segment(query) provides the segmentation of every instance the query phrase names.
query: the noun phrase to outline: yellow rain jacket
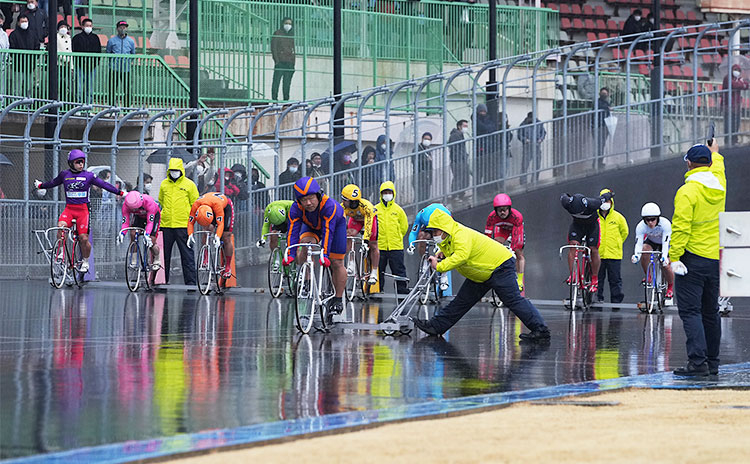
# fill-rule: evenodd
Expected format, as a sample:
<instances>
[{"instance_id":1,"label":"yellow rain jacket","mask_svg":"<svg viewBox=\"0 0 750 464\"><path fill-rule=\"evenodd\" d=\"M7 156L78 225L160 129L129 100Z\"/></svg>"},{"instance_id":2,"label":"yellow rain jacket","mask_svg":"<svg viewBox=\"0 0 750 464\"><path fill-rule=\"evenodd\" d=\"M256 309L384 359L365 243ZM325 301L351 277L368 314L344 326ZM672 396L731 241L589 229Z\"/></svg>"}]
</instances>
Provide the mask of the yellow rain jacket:
<instances>
[{"instance_id":1,"label":"yellow rain jacket","mask_svg":"<svg viewBox=\"0 0 750 464\"><path fill-rule=\"evenodd\" d=\"M487 281L495 269L514 256L512 252L498 242L481 233L467 227L457 222L442 210L435 210L430 216L427 227L440 229L450 235L438 245L446 258L437 264L437 271L443 273L454 269L469 280L479 283Z\"/></svg>"},{"instance_id":2,"label":"yellow rain jacket","mask_svg":"<svg viewBox=\"0 0 750 464\"><path fill-rule=\"evenodd\" d=\"M615 210L614 203L612 199L612 206L605 218L600 209L598 213L600 218L601 240L599 251L601 259L606 259L621 260L623 256L623 245L629 234L629 229L625 218L622 214Z\"/></svg>"},{"instance_id":3,"label":"yellow rain jacket","mask_svg":"<svg viewBox=\"0 0 750 464\"><path fill-rule=\"evenodd\" d=\"M378 248L383 251L404 250L403 240L409 229L408 219L404 211L395 201L396 192L394 183L390 181L386 181L381 184L380 189L380 201L377 205L378 217ZM382 198L382 191L391 189L394 193L394 200L385 203Z\"/></svg>"},{"instance_id":4,"label":"yellow rain jacket","mask_svg":"<svg viewBox=\"0 0 750 464\"><path fill-rule=\"evenodd\" d=\"M712 155L712 165L699 167L688 171L685 175L685 184L677 190L674 201L674 215L672 221L672 235L670 246L669 257L671 261L678 261L686 251L705 258L717 260L720 258L719 247L719 213L725 211L726 193L726 182L724 157L715 151Z\"/></svg>"},{"instance_id":5,"label":"yellow rain jacket","mask_svg":"<svg viewBox=\"0 0 750 464\"><path fill-rule=\"evenodd\" d=\"M170 158L168 166L168 170L180 170L182 174L177 180L173 180L168 176L160 185L158 200L161 206L161 228L187 228L189 216L192 205L199 196L197 187L193 181L185 177L185 172L182 158Z\"/></svg>"}]
</instances>

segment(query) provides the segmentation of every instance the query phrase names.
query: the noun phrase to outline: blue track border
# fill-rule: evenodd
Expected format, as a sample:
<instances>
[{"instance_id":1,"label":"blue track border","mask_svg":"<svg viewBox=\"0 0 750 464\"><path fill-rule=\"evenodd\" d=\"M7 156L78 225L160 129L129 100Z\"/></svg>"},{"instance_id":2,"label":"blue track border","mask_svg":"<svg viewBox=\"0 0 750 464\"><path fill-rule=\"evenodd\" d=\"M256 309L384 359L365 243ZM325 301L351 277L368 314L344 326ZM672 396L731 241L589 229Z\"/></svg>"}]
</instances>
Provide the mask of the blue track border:
<instances>
[{"instance_id":1,"label":"blue track border","mask_svg":"<svg viewBox=\"0 0 750 464\"><path fill-rule=\"evenodd\" d=\"M506 392L432 401L382 409L341 413L245 426L229 429L219 429L159 438L88 447L3 461L5 463L116 463L163 458L172 455L198 453L230 447L234 448L266 442L359 427L416 419L423 419L502 406L514 403L617 390L627 388L689 389L718 388L749 388L745 375L750 374L750 362L722 366L720 375L716 380L698 381L676 377L670 372L665 372L539 388L521 391Z\"/></svg>"}]
</instances>

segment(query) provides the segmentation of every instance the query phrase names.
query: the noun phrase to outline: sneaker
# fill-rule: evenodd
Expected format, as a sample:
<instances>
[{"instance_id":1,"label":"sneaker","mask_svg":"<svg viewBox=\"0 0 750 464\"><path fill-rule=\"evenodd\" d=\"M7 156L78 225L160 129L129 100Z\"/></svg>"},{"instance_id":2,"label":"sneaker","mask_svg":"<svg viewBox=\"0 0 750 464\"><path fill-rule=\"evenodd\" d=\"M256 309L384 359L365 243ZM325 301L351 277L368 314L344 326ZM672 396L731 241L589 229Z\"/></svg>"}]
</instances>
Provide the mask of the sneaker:
<instances>
[{"instance_id":1,"label":"sneaker","mask_svg":"<svg viewBox=\"0 0 750 464\"><path fill-rule=\"evenodd\" d=\"M231 266L226 266L223 271L222 274L222 278L227 279L231 278L232 276Z\"/></svg>"},{"instance_id":2,"label":"sneaker","mask_svg":"<svg viewBox=\"0 0 750 464\"><path fill-rule=\"evenodd\" d=\"M414 324L416 328L429 335L434 336L439 336L443 334L435 329L429 320L424 320L417 318L410 318Z\"/></svg>"},{"instance_id":3,"label":"sneaker","mask_svg":"<svg viewBox=\"0 0 750 464\"><path fill-rule=\"evenodd\" d=\"M81 262L79 266L79 272L83 273L87 273L89 269L89 262L86 260L85 260Z\"/></svg>"},{"instance_id":4,"label":"sneaker","mask_svg":"<svg viewBox=\"0 0 750 464\"><path fill-rule=\"evenodd\" d=\"M336 298L332 299L328 306L329 313L333 315L334 314L340 314L342 313L344 308L340 298Z\"/></svg>"},{"instance_id":5,"label":"sneaker","mask_svg":"<svg viewBox=\"0 0 750 464\"><path fill-rule=\"evenodd\" d=\"M678 368L673 371L674 375L690 377L703 377L709 375L709 368L706 362L700 365L696 365L689 361L685 368ZM718 366L717 369L718 372Z\"/></svg>"},{"instance_id":6,"label":"sneaker","mask_svg":"<svg viewBox=\"0 0 750 464\"><path fill-rule=\"evenodd\" d=\"M589 287L589 291L592 293L594 293L598 292L598 278L594 277Z\"/></svg>"},{"instance_id":7,"label":"sneaker","mask_svg":"<svg viewBox=\"0 0 750 464\"><path fill-rule=\"evenodd\" d=\"M374 285L377 283L378 279L377 273L374 271L373 271L368 278L368 279L367 283L370 285Z\"/></svg>"},{"instance_id":8,"label":"sneaker","mask_svg":"<svg viewBox=\"0 0 750 464\"><path fill-rule=\"evenodd\" d=\"M444 274L440 276L440 282L439 287L442 292L447 291L449 287L448 276Z\"/></svg>"},{"instance_id":9,"label":"sneaker","mask_svg":"<svg viewBox=\"0 0 750 464\"><path fill-rule=\"evenodd\" d=\"M539 329L533 330L527 333L522 333L518 336L521 340L530 341L545 341L550 339L551 335L548 328L546 326Z\"/></svg>"},{"instance_id":10,"label":"sneaker","mask_svg":"<svg viewBox=\"0 0 750 464\"><path fill-rule=\"evenodd\" d=\"M138 265L137 260L137 255L133 254L131 257L129 265L130 268L133 269L137 268Z\"/></svg>"},{"instance_id":11,"label":"sneaker","mask_svg":"<svg viewBox=\"0 0 750 464\"><path fill-rule=\"evenodd\" d=\"M665 298L668 299L672 299L674 295L673 289L673 285L669 285L666 291Z\"/></svg>"},{"instance_id":12,"label":"sneaker","mask_svg":"<svg viewBox=\"0 0 750 464\"><path fill-rule=\"evenodd\" d=\"M571 283L571 277L569 276L565 279L565 283L568 285L572 284Z\"/></svg>"},{"instance_id":13,"label":"sneaker","mask_svg":"<svg viewBox=\"0 0 750 464\"><path fill-rule=\"evenodd\" d=\"M155 260L154 260L151 266L151 270L154 271L161 269L161 264L159 260L157 259Z\"/></svg>"}]
</instances>

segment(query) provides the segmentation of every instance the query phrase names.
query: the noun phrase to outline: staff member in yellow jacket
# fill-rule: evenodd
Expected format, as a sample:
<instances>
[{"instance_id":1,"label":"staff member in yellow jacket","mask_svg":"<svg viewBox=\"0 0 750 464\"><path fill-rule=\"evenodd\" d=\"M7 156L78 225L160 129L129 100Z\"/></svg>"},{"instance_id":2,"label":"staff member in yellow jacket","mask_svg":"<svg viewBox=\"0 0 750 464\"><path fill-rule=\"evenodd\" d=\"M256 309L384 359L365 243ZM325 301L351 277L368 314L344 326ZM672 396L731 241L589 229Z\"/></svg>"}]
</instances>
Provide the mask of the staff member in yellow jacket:
<instances>
[{"instance_id":1,"label":"staff member in yellow jacket","mask_svg":"<svg viewBox=\"0 0 750 464\"><path fill-rule=\"evenodd\" d=\"M675 286L678 311L685 331L688 360L687 367L675 369L674 374L685 376L704 376L718 374L721 331L720 317L718 311L720 269L719 264L719 213L725 211L726 191L726 181L724 159L718 152L718 143L713 138L708 146L699 144L690 148L684 158L688 167L684 185L678 189L674 201L674 215L672 221L672 236L669 257L675 275Z\"/></svg>"},{"instance_id":2,"label":"staff member in yellow jacket","mask_svg":"<svg viewBox=\"0 0 750 464\"><path fill-rule=\"evenodd\" d=\"M409 225L407 217L403 209L395 201L396 192L394 183L389 180L380 184L380 201L377 205L379 227L378 246L380 250L379 279L382 288L385 268L388 264L393 275L406 277L406 269L404 263L404 247L403 243L404 237L409 230ZM397 281L397 293L408 293L408 288L405 281Z\"/></svg>"},{"instance_id":3,"label":"staff member in yellow jacket","mask_svg":"<svg viewBox=\"0 0 750 464\"><path fill-rule=\"evenodd\" d=\"M161 229L163 236L165 281L169 284L172 247L176 241L180 253L184 283L191 286L196 284L194 253L187 245L187 227L192 205L199 196L197 187L194 182L186 177L182 158L170 158L168 165L168 176L160 185L158 200L162 208L161 217Z\"/></svg>"},{"instance_id":4,"label":"staff member in yellow jacket","mask_svg":"<svg viewBox=\"0 0 750 464\"><path fill-rule=\"evenodd\" d=\"M621 262L623 255L623 245L629 234L629 229L626 220L622 214L614 209L614 193L611 189L605 188L600 191L600 196L606 200L600 207L598 212L600 224L601 238L599 253L601 261L598 276L599 285L597 291L597 298L600 302L604 300L604 279L609 278L610 298L611 303L621 303L624 297L621 273Z\"/></svg>"},{"instance_id":5,"label":"staff member in yellow jacket","mask_svg":"<svg viewBox=\"0 0 750 464\"><path fill-rule=\"evenodd\" d=\"M529 300L521 296L516 278L515 263L512 252L496 241L455 221L443 211L436 209L430 216L426 230L431 233L445 259L439 262L437 257L430 257L431 266L439 272L444 273L454 269L467 278L454 299L446 306L437 310L434 316L429 320L414 319L415 326L429 335L442 335L465 315L492 288L506 307L513 312L531 332L519 335L522 340L535 341L549 341L550 333L540 313Z\"/></svg>"}]
</instances>

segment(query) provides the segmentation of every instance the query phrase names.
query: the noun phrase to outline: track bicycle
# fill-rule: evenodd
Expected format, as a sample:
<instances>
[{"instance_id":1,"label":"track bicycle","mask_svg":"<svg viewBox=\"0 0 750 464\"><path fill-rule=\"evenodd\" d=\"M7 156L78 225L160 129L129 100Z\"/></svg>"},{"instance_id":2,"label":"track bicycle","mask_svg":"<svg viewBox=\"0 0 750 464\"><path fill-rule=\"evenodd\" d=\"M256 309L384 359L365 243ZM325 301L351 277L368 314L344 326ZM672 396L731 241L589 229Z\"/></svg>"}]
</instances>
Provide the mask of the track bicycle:
<instances>
[{"instance_id":1,"label":"track bicycle","mask_svg":"<svg viewBox=\"0 0 750 464\"><path fill-rule=\"evenodd\" d=\"M50 263L50 282L53 287L60 288L66 284L70 287L74 284L81 288L84 275L80 270L83 259L76 226L76 221L72 220L72 227L53 227L46 229L33 231L42 250L37 254L44 253ZM48 234L53 231L57 234L53 242Z\"/></svg>"},{"instance_id":2,"label":"track bicycle","mask_svg":"<svg viewBox=\"0 0 750 464\"><path fill-rule=\"evenodd\" d=\"M226 287L226 280L222 274L226 264L226 259L223 248L223 240L219 240L219 243L214 243L213 232L207 231L198 231L193 234L199 238L195 239L197 244L200 237L202 245L199 250L196 262L196 273L198 290L204 295L208 295L212 289L212 285L215 284L217 294L222 294Z\"/></svg>"},{"instance_id":3,"label":"track bicycle","mask_svg":"<svg viewBox=\"0 0 750 464\"><path fill-rule=\"evenodd\" d=\"M137 291L143 277L143 283L147 290L153 287L156 274L156 270L152 269L153 261L151 247L147 243L144 229L140 227L127 227L119 232L133 231L135 234L127 249L125 257L125 270L126 282L128 289L132 292Z\"/></svg>"},{"instance_id":4,"label":"track bicycle","mask_svg":"<svg viewBox=\"0 0 750 464\"><path fill-rule=\"evenodd\" d=\"M645 306L638 305L642 312L654 313L657 310L662 311L665 306L666 298L666 290L667 286L664 280L661 259L662 251L651 251L643 250L641 254L650 254L650 260L647 266L646 278L643 283L645 296Z\"/></svg>"},{"instance_id":5,"label":"track bicycle","mask_svg":"<svg viewBox=\"0 0 750 464\"><path fill-rule=\"evenodd\" d=\"M352 301L358 296L363 300L367 300L370 292L370 285L368 282L372 269L371 263L369 257L369 246L365 244L363 238L358 236L347 236L347 241L352 243L345 257L345 264L347 272L347 279L345 291L347 301Z\"/></svg>"},{"instance_id":6,"label":"track bicycle","mask_svg":"<svg viewBox=\"0 0 750 464\"><path fill-rule=\"evenodd\" d=\"M590 248L585 246L577 245L567 245L559 248L559 255L561 260L563 257L563 252L570 249L574 250L574 258L568 281L569 291L569 300L567 306L571 311L575 310L580 299L580 307L585 310L589 309L593 300L593 292L590 291L592 276L590 252Z\"/></svg>"},{"instance_id":7,"label":"track bicycle","mask_svg":"<svg viewBox=\"0 0 750 464\"><path fill-rule=\"evenodd\" d=\"M293 263L288 266L283 266L283 256L286 245L286 235L280 232L270 232L262 236L268 242L270 237L278 237L277 247L270 253L267 265L267 270L269 290L273 298L278 298L286 288L288 296L295 296L294 286L295 282L296 264Z\"/></svg>"},{"instance_id":8,"label":"track bicycle","mask_svg":"<svg viewBox=\"0 0 750 464\"><path fill-rule=\"evenodd\" d=\"M422 281L423 274L431 275L429 281L423 286L423 290L419 296L419 302L425 305L430 300L437 304L442 296L440 288L440 281L441 275L431 269L429 259L436 251L436 241L420 239L411 242L410 246L421 243L425 243L425 250L420 259L418 276L417 281Z\"/></svg>"},{"instance_id":9,"label":"track bicycle","mask_svg":"<svg viewBox=\"0 0 750 464\"><path fill-rule=\"evenodd\" d=\"M322 254L322 245L314 243L300 243L286 247L285 256L289 256L290 249L299 248L307 248L306 261L298 266L297 273L295 308L296 323L298 330L304 334L308 334L313 326L316 311L319 315L323 331L327 326L327 304L335 295L330 267L326 267L320 264L319 259Z\"/></svg>"}]
</instances>

